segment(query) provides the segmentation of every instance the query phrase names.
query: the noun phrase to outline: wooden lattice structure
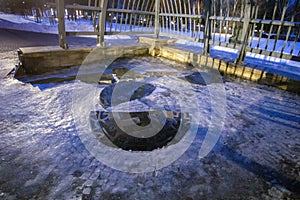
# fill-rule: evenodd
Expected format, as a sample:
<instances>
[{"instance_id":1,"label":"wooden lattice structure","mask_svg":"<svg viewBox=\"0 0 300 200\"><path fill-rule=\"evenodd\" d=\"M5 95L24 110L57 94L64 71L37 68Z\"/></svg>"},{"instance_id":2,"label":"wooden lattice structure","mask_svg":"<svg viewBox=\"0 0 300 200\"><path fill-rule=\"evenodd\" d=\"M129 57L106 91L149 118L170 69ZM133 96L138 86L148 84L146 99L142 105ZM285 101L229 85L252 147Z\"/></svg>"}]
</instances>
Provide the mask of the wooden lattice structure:
<instances>
[{"instance_id":1,"label":"wooden lattice structure","mask_svg":"<svg viewBox=\"0 0 300 200\"><path fill-rule=\"evenodd\" d=\"M56 4L49 5L57 8L57 12L59 23L59 30L60 46L66 49L66 36L71 35L98 35L98 44L104 44L104 35L113 34L152 34L157 37L165 35L174 37L187 39L202 44L202 54L209 54L211 45L222 46L237 50L239 52L235 62L243 61L247 52L251 52L279 58L294 59L299 60L300 54L300 36L300 4L299 0L266 0L262 1L254 0L151 0L88 0L86 5L65 5L64 0L56 0ZM64 23L65 17L65 9L73 9L85 11L91 13L94 19L94 32L66 32Z\"/></svg>"}]
</instances>

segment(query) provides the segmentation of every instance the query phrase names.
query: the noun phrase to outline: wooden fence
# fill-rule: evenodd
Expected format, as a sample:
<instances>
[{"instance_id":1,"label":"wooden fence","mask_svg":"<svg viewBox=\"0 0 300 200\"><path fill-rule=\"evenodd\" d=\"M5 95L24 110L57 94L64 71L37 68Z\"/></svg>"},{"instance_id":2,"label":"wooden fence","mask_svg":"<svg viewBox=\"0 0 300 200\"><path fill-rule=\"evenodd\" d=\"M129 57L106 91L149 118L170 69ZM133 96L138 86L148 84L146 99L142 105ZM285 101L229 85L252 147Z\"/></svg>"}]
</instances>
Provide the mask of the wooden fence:
<instances>
[{"instance_id":1,"label":"wooden fence","mask_svg":"<svg viewBox=\"0 0 300 200\"><path fill-rule=\"evenodd\" d=\"M235 62L242 62L247 52L251 52L274 57L299 60L300 56L300 11L300 4L299 0L266 0L262 1L254 0L146 0L89 0L87 5L65 5L63 0L56 0L56 4L48 4L57 8L57 12L59 23L59 29L60 47L67 48L65 36L72 35L98 35L98 44L103 44L104 40L104 35L111 34L153 34L157 37L160 35L164 35L191 40L202 45L203 50L203 54L209 54L211 49L211 45L225 47L234 49L239 53ZM64 23L65 15L65 9L81 10L90 13L94 23L94 32L66 32Z\"/></svg>"}]
</instances>

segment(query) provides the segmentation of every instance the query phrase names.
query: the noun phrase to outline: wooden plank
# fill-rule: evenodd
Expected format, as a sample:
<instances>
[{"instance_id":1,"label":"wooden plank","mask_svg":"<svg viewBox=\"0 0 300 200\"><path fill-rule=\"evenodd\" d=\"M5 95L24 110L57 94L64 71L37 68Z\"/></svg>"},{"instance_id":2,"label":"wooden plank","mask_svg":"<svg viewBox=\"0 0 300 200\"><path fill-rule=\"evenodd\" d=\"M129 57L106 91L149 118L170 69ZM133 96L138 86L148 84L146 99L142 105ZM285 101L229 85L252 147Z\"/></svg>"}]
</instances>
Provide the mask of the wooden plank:
<instances>
[{"instance_id":1,"label":"wooden plank","mask_svg":"<svg viewBox=\"0 0 300 200\"><path fill-rule=\"evenodd\" d=\"M146 18L146 25L145 27L147 28L155 26L154 24L153 26L153 22L152 19L156 17L155 16L149 15L147 15ZM155 2L154 0L152 1L151 2L149 9L150 10L155 12ZM144 27L144 25L142 29L143 31Z\"/></svg>"},{"instance_id":2,"label":"wooden plank","mask_svg":"<svg viewBox=\"0 0 300 200\"><path fill-rule=\"evenodd\" d=\"M180 17L185 18L183 17L189 18L198 19L206 17L203 15L198 15L188 14L172 13L160 13L160 16L165 16L165 17L169 16L174 17Z\"/></svg>"},{"instance_id":3,"label":"wooden plank","mask_svg":"<svg viewBox=\"0 0 300 200\"><path fill-rule=\"evenodd\" d=\"M230 39L233 39L234 47L235 49L236 43L237 45L239 35L239 31L236 31L236 27L237 21L233 21L233 28L232 26L233 32L233 37ZM236 16L237 15L237 11L238 3L241 1L234 1L233 12L233 16ZM232 42L231 40L230 42Z\"/></svg>"},{"instance_id":4,"label":"wooden plank","mask_svg":"<svg viewBox=\"0 0 300 200\"><path fill-rule=\"evenodd\" d=\"M282 22L281 20L277 20L273 19L275 20L258 19L251 19L251 23L260 23L266 25L266 24L269 25L275 25L280 26L278 25L287 26L291 26L291 27L295 26L299 26L300 24L300 22L284 21Z\"/></svg>"},{"instance_id":5,"label":"wooden plank","mask_svg":"<svg viewBox=\"0 0 300 200\"><path fill-rule=\"evenodd\" d=\"M133 25L135 26L137 22L138 16L137 18L137 14L134 14L134 18ZM138 0L137 9L135 9L140 11L139 8L140 10L141 0ZM144 1L142 1L142 6L144 3ZM143 10L142 12L144 12Z\"/></svg>"},{"instance_id":6,"label":"wooden plank","mask_svg":"<svg viewBox=\"0 0 300 200\"><path fill-rule=\"evenodd\" d=\"M76 31L78 32L73 31L70 31L66 32L66 35L69 36L73 36L88 35L100 35L100 32L92 31Z\"/></svg>"},{"instance_id":7,"label":"wooden plank","mask_svg":"<svg viewBox=\"0 0 300 200\"><path fill-rule=\"evenodd\" d=\"M100 7L86 6L84 5L78 5L74 4L76 5L65 5L65 9L69 9L82 10L96 11L100 11L99 12L103 9Z\"/></svg>"},{"instance_id":8,"label":"wooden plank","mask_svg":"<svg viewBox=\"0 0 300 200\"><path fill-rule=\"evenodd\" d=\"M223 20L220 20L219 25L219 45L221 42L221 36L223 25ZM220 16L223 16L223 0L220 0Z\"/></svg>"},{"instance_id":9,"label":"wooden plank","mask_svg":"<svg viewBox=\"0 0 300 200\"><path fill-rule=\"evenodd\" d=\"M228 38L227 34L228 35L229 26L229 22L227 21L225 21L225 28L226 26L225 33L225 42L227 43ZM230 4L229 0L226 0L226 16L229 16L230 14Z\"/></svg>"},{"instance_id":10,"label":"wooden plank","mask_svg":"<svg viewBox=\"0 0 300 200\"><path fill-rule=\"evenodd\" d=\"M169 31L172 31L171 26L171 18L172 17L168 16L166 17ZM169 0L166 0L166 4L167 12L170 13L171 13L170 8Z\"/></svg>"},{"instance_id":11,"label":"wooden plank","mask_svg":"<svg viewBox=\"0 0 300 200\"><path fill-rule=\"evenodd\" d=\"M159 36L159 32L160 26L159 22L160 6L160 0L154 0L156 1L155 4L155 29L154 33L156 38L160 37Z\"/></svg>"},{"instance_id":12,"label":"wooden plank","mask_svg":"<svg viewBox=\"0 0 300 200\"><path fill-rule=\"evenodd\" d=\"M176 21L176 25L175 29L176 31L179 27L179 22L180 24L178 17L175 15L179 14L179 10L177 0L175 0L175 12L173 16L175 17Z\"/></svg>"},{"instance_id":13,"label":"wooden plank","mask_svg":"<svg viewBox=\"0 0 300 200\"><path fill-rule=\"evenodd\" d=\"M261 29L260 30L258 42L256 47L258 48L259 47L262 36L263 31L264 29L264 25L266 25L262 23L261 25ZM264 8L265 12L264 13L263 20L267 19L266 18L267 13L267 9L268 1L270 0L266 0L266 2Z\"/></svg>"},{"instance_id":14,"label":"wooden plank","mask_svg":"<svg viewBox=\"0 0 300 200\"><path fill-rule=\"evenodd\" d=\"M229 21L239 22L243 22L244 18L240 17L236 17L224 16L210 16L211 21L212 20Z\"/></svg>"},{"instance_id":15,"label":"wooden plank","mask_svg":"<svg viewBox=\"0 0 300 200\"><path fill-rule=\"evenodd\" d=\"M253 23L252 29L250 35L251 33L250 43L250 47L252 47L254 36L255 38L256 23ZM259 7L257 3L256 5L253 6L252 10L253 10L251 19L252 18L254 18L252 17L257 18L258 16L258 11Z\"/></svg>"},{"instance_id":16,"label":"wooden plank","mask_svg":"<svg viewBox=\"0 0 300 200\"><path fill-rule=\"evenodd\" d=\"M218 46L231 48L234 49L240 49L241 48L241 44L230 43L222 42L218 44ZM209 43L211 45L213 45L213 40L210 40Z\"/></svg>"},{"instance_id":17,"label":"wooden plank","mask_svg":"<svg viewBox=\"0 0 300 200\"><path fill-rule=\"evenodd\" d=\"M151 32L151 31L130 31L126 32L105 32L105 35L133 35L131 34L138 35L144 35L142 34L147 35L153 35L154 33L154 31Z\"/></svg>"},{"instance_id":18,"label":"wooden plank","mask_svg":"<svg viewBox=\"0 0 300 200\"><path fill-rule=\"evenodd\" d=\"M168 16L170 17L170 21L172 17L172 21L169 22L173 25L172 29L173 27L173 31L175 31L175 25L174 21L176 20L174 16ZM171 9L171 13L174 14L175 14L175 11L173 3L171 1L170 5Z\"/></svg>"},{"instance_id":19,"label":"wooden plank","mask_svg":"<svg viewBox=\"0 0 300 200\"><path fill-rule=\"evenodd\" d=\"M272 57L281 58L291 60L293 56L290 54L283 54L280 52L272 52L267 50L259 49L247 48L246 52L247 50L248 52L252 51L250 52L255 53L262 55L268 56L272 55Z\"/></svg>"},{"instance_id":20,"label":"wooden plank","mask_svg":"<svg viewBox=\"0 0 300 200\"><path fill-rule=\"evenodd\" d=\"M131 23L133 23L133 20L132 20L134 16L131 12L129 15L129 16L130 31L132 31L133 24L134 26L136 25ZM138 4L136 8L135 9L136 1L137 0L133 0L133 5L131 9L133 11L138 9Z\"/></svg>"},{"instance_id":21,"label":"wooden plank","mask_svg":"<svg viewBox=\"0 0 300 200\"><path fill-rule=\"evenodd\" d=\"M194 41L194 38L190 37L191 36L179 35L175 33L167 32L162 32L161 31L160 36L165 36L179 39L183 39L191 41ZM204 41L199 40L202 42Z\"/></svg>"},{"instance_id":22,"label":"wooden plank","mask_svg":"<svg viewBox=\"0 0 300 200\"><path fill-rule=\"evenodd\" d=\"M267 50L269 45L271 33L272 33L274 25L272 22L271 25L268 35L268 38L264 49ZM272 20L273 22L275 20L277 8L278 6L278 2L277 0L273 11Z\"/></svg>"},{"instance_id":23,"label":"wooden plank","mask_svg":"<svg viewBox=\"0 0 300 200\"><path fill-rule=\"evenodd\" d=\"M120 29L121 33L122 31L123 27L122 29L123 25L123 18L124 14L125 13L121 12L121 19L119 23L120 23ZM123 0L122 9L123 10L127 10L125 9L126 1L126 0ZM118 19L118 14L117 17Z\"/></svg>"},{"instance_id":24,"label":"wooden plank","mask_svg":"<svg viewBox=\"0 0 300 200\"><path fill-rule=\"evenodd\" d=\"M282 47L281 51L281 55L283 55L283 53L289 38L291 33L291 28L293 27L289 27L288 30L285 41L284 40L284 45ZM296 12L297 6L298 8L299 1L296 1L296 5L295 3L293 10L293 14L291 18L291 22L294 22ZM293 52L289 53L292 54L292 53Z\"/></svg>"},{"instance_id":25,"label":"wooden plank","mask_svg":"<svg viewBox=\"0 0 300 200\"><path fill-rule=\"evenodd\" d=\"M95 11L91 12L93 13L93 22L94 30L96 31L97 30L98 31L96 22L96 18L97 12ZM98 3L97 5L98 1L99 0L95 0L94 3L94 7L97 7Z\"/></svg>"},{"instance_id":26,"label":"wooden plank","mask_svg":"<svg viewBox=\"0 0 300 200\"><path fill-rule=\"evenodd\" d=\"M184 24L182 24L182 27L186 26L185 27L184 32L187 32L187 28L188 24L187 25L188 21L187 23L187 17L184 17ZM183 1L184 8L183 6L184 10L184 14L187 15L187 8L186 1ZM183 23L183 20L182 21Z\"/></svg>"},{"instance_id":27,"label":"wooden plank","mask_svg":"<svg viewBox=\"0 0 300 200\"><path fill-rule=\"evenodd\" d=\"M277 34L273 48L272 52L273 51L275 51L277 44L277 43L279 39L280 34L283 24L285 15L287 8L287 3L285 0L284 4L285 3L282 13L281 19L280 22L281 22L278 28L277 33Z\"/></svg>"},{"instance_id":28,"label":"wooden plank","mask_svg":"<svg viewBox=\"0 0 300 200\"><path fill-rule=\"evenodd\" d=\"M68 5L70 4L65 5L65 8L68 9L82 10L97 11L101 11L101 8L93 6L91 6L91 0L89 0L88 5L89 6L74 4L76 5ZM54 3L47 3L46 5L48 6L46 7L55 8L58 6Z\"/></svg>"},{"instance_id":29,"label":"wooden plank","mask_svg":"<svg viewBox=\"0 0 300 200\"><path fill-rule=\"evenodd\" d=\"M248 41L249 35L251 29L252 23L250 26L251 12L251 6L252 8L251 2L246 0L245 2L244 9L244 19L242 33L241 37L242 41L242 43L236 63L242 63L244 60L246 56L246 49L248 45Z\"/></svg>"},{"instance_id":30,"label":"wooden plank","mask_svg":"<svg viewBox=\"0 0 300 200\"><path fill-rule=\"evenodd\" d=\"M216 20L212 20L210 21L211 23L210 27L211 25L211 29L213 32L213 44L215 44L215 39L216 41L215 37L216 39ZM217 11L216 7L217 1L213 1L213 5L212 3L213 7L213 13L214 17L216 17L216 13Z\"/></svg>"},{"instance_id":31,"label":"wooden plank","mask_svg":"<svg viewBox=\"0 0 300 200\"><path fill-rule=\"evenodd\" d=\"M106 15L108 0L102 0L101 3L100 7L103 8L101 12L101 15L99 12L100 17L99 15L99 34L97 38L97 41L98 45L103 46L104 46L104 37L106 26Z\"/></svg>"},{"instance_id":32,"label":"wooden plank","mask_svg":"<svg viewBox=\"0 0 300 200\"><path fill-rule=\"evenodd\" d=\"M167 29L167 19L166 21L167 17L166 19L167 16L163 16L163 18L162 17L163 26L163 30ZM167 0L162 0L163 7L163 11L161 12L166 13L167 13L166 6L166 2L165 1ZM163 14L161 13L160 16L162 16L161 14Z\"/></svg>"},{"instance_id":33,"label":"wooden plank","mask_svg":"<svg viewBox=\"0 0 300 200\"><path fill-rule=\"evenodd\" d=\"M211 13L211 0L208 0L204 2L205 10L205 18L206 22L205 22L204 39L204 46L203 53L204 55L208 55L210 52L210 46L209 42L211 35L210 25L210 21L209 17Z\"/></svg>"},{"instance_id":34,"label":"wooden plank","mask_svg":"<svg viewBox=\"0 0 300 200\"><path fill-rule=\"evenodd\" d=\"M59 42L59 46L62 48L67 49L68 47L67 42L66 44L66 39L65 22L65 17L64 10L65 12L64 5L64 0L56 0L56 4L58 20L58 28Z\"/></svg>"},{"instance_id":35,"label":"wooden plank","mask_svg":"<svg viewBox=\"0 0 300 200\"><path fill-rule=\"evenodd\" d=\"M243 13L244 13L243 26L241 36L241 40L244 41L248 34L250 21L251 19L251 8L252 6L250 1L246 0L245 2L244 9L245 9ZM248 42L247 40L246 42Z\"/></svg>"}]
</instances>

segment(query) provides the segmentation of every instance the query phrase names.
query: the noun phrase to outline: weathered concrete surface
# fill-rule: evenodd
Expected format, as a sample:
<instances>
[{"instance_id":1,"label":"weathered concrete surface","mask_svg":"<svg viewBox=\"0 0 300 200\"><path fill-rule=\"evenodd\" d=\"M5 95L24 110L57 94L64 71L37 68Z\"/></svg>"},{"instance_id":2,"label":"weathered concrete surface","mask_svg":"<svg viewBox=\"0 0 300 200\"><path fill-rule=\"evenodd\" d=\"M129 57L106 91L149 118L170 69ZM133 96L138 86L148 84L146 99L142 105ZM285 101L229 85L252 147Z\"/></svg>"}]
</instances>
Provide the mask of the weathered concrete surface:
<instances>
[{"instance_id":1,"label":"weathered concrete surface","mask_svg":"<svg viewBox=\"0 0 300 200\"><path fill-rule=\"evenodd\" d=\"M32 74L34 75L59 70L73 66L77 66L82 64L85 60L89 54L95 50L95 48L76 48L64 50L57 46L48 46L46 47L32 47L20 48L18 51L20 64L20 68L16 74L17 77L23 74ZM121 47L96 47L104 50L107 56L114 55L123 54L124 56L128 56L143 55L148 54L148 47L144 45L137 45L135 46L130 46L119 48ZM98 57L89 57L89 62L92 62L98 59Z\"/></svg>"},{"instance_id":2,"label":"weathered concrete surface","mask_svg":"<svg viewBox=\"0 0 300 200\"><path fill-rule=\"evenodd\" d=\"M196 66L205 67L215 69L219 71L222 75L227 76L231 76L260 83L262 84L271 85L281 89L295 92L299 93L300 89L300 81L289 78L283 76L270 73L265 69L244 66L238 63L228 62L218 59L203 55L200 53L193 51L193 49L189 50L183 49L185 50L179 49L173 45L161 45L157 48L150 49L150 55L161 56L165 58L185 63L190 63ZM148 40L156 41L157 39L148 38Z\"/></svg>"},{"instance_id":3,"label":"weathered concrete surface","mask_svg":"<svg viewBox=\"0 0 300 200\"><path fill-rule=\"evenodd\" d=\"M157 38L153 37L140 37L138 38L140 43L144 43L148 44L152 46L158 47L166 45L173 44L176 42L176 39L171 39L167 37L161 37Z\"/></svg>"},{"instance_id":4,"label":"weathered concrete surface","mask_svg":"<svg viewBox=\"0 0 300 200\"><path fill-rule=\"evenodd\" d=\"M21 48L18 50L20 65L21 68L23 68L26 74L40 74L52 71L61 69L72 66L80 65L89 53L93 50L92 48L74 49L65 50L60 48L56 46L50 46L46 47L31 47ZM16 76L20 75L17 71Z\"/></svg>"},{"instance_id":5,"label":"weathered concrete surface","mask_svg":"<svg viewBox=\"0 0 300 200\"><path fill-rule=\"evenodd\" d=\"M126 46L121 48L116 46L102 47L108 54L114 54L118 51L123 51L124 55L132 56L135 55L145 55L149 54L153 56L161 56L173 60L185 63L190 63L196 66L203 66L218 70L222 75L235 77L253 81L268 85L272 85L281 89L296 92L300 92L300 81L289 78L284 75L277 75L263 67L259 67L253 66L251 67L229 61L225 61L207 56L202 55L198 50L184 48L184 50L173 45L176 40L165 37L158 38L152 37L139 37L138 40L140 44ZM81 65L85 58L95 49L91 47L85 48L72 48L65 51L57 46L49 46L47 47L35 47L19 48L19 60L21 66L16 73L16 77L20 77L26 74L41 74L55 70L63 69L72 66Z\"/></svg>"}]
</instances>

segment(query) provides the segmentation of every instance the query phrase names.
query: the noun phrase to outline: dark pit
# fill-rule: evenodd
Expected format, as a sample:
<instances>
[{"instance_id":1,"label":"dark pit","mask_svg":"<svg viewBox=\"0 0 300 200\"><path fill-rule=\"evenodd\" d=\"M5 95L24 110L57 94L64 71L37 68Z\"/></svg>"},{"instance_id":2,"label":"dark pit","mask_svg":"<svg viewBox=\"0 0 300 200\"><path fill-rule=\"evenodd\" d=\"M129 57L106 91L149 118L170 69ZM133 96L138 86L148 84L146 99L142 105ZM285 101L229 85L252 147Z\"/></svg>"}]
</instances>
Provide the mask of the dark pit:
<instances>
[{"instance_id":1,"label":"dark pit","mask_svg":"<svg viewBox=\"0 0 300 200\"><path fill-rule=\"evenodd\" d=\"M172 142L176 136L176 142L180 140L188 128L187 127L180 129L180 125L187 126L189 119L189 115L185 113L176 112L168 111L160 111L138 112L131 112L129 113L133 120L136 121L136 125L143 127L149 125L150 121L149 115L151 114L154 115L159 113L157 112L162 112L166 118L166 120L163 127L158 133L153 136L145 138L135 137L123 131L123 129L119 127L115 120L116 115L121 121L123 115L129 112L114 112L116 113L102 111L100 112L93 112L99 123L99 125L102 129L106 137L116 146L124 150L141 151L150 151L167 146ZM137 131L135 134L139 134Z\"/></svg>"}]
</instances>

